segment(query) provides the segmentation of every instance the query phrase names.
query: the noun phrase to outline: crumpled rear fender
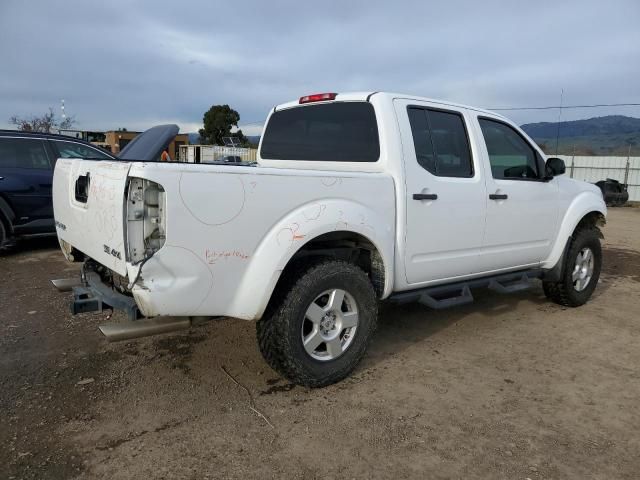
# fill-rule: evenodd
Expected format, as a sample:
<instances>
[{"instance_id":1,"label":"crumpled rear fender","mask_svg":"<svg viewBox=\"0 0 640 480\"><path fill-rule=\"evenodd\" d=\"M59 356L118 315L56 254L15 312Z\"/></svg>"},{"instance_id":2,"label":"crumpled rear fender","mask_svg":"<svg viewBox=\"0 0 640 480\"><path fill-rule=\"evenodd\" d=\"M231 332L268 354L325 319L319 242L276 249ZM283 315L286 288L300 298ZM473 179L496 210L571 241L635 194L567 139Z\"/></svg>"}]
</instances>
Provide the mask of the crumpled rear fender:
<instances>
[{"instance_id":1,"label":"crumpled rear fender","mask_svg":"<svg viewBox=\"0 0 640 480\"><path fill-rule=\"evenodd\" d=\"M263 238L256 249L237 289L237 293L231 304L231 309L236 317L253 319L262 316L280 275L290 260L304 245L323 234L336 231L354 232L368 239L377 249L384 263L385 277L384 298L391 293L393 284L394 216L394 202L379 202L389 206L375 210L355 201L337 198L324 199L311 202L297 208L278 221Z\"/></svg>"}]
</instances>

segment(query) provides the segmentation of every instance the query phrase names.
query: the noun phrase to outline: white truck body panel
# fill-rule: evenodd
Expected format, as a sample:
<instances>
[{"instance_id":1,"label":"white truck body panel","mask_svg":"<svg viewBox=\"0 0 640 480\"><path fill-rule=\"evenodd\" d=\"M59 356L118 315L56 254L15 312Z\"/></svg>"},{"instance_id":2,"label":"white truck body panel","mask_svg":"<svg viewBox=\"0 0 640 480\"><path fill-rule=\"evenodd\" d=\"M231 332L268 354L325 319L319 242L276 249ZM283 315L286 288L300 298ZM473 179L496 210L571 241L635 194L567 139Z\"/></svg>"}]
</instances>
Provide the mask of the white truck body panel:
<instances>
[{"instance_id":1,"label":"white truck body panel","mask_svg":"<svg viewBox=\"0 0 640 480\"><path fill-rule=\"evenodd\" d=\"M146 316L165 315L224 315L253 320L262 314L281 271L294 253L307 242L325 233L344 230L358 233L375 244L388 268L385 296L391 292L395 217L395 194L392 178L384 174L306 171L281 169L213 165L132 163L128 175L154 181L164 186L167 198L167 222L166 243L143 267L140 280L132 290L140 309ZM91 228L91 223L68 216L75 208L66 190L74 177L66 175L74 170L62 165L56 171L57 194L54 206L57 219L67 222L75 228L58 231L59 237L120 274L135 278L139 267L118 260L102 251L107 238L102 230ZM110 242L119 248L124 244L122 228L109 231ZM120 177L112 189L122 195L124 191L124 180ZM101 179L97 162L86 161L97 179ZM374 197L378 206L374 209L363 202ZM121 212L123 202L119 199L118 206ZM90 198L88 212L93 212ZM108 211L115 217L115 208Z\"/></svg>"},{"instance_id":2,"label":"white truck body panel","mask_svg":"<svg viewBox=\"0 0 640 480\"><path fill-rule=\"evenodd\" d=\"M482 137L482 133L476 119L471 123L479 139L478 153L484 168L484 175L487 192L485 196L486 210L482 258L480 267L482 271L492 271L505 269L510 267L523 268L540 265L541 259L547 258L551 251L552 245L558 231L558 177L546 182L503 179L493 179L489 165L489 155ZM486 199L490 193L508 194L508 199L503 201L491 201ZM531 144L544 159L544 154L530 138ZM517 128L522 135L528 138L524 132Z\"/></svg>"},{"instance_id":3,"label":"white truck body panel","mask_svg":"<svg viewBox=\"0 0 640 480\"><path fill-rule=\"evenodd\" d=\"M122 161L101 161L70 159L57 159L52 188L53 201L58 237L110 269L121 275L126 275L127 269L125 256L124 219L124 196L130 164ZM79 176L89 174L91 179L87 203L83 203L75 199L75 182Z\"/></svg>"},{"instance_id":4,"label":"white truck body panel","mask_svg":"<svg viewBox=\"0 0 640 480\"><path fill-rule=\"evenodd\" d=\"M140 279L131 290L140 309L146 315L224 315L253 320L262 315L280 274L299 249L322 234L338 231L357 233L374 245L384 264L384 298L395 292L532 267L552 268L558 261L569 238L579 221L589 212L607 213L598 187L559 176L547 181L498 180L493 178L478 116L499 119L526 135L499 114L430 99L386 93L339 94L335 101L370 102L374 107L380 143L380 156L377 162L336 162L258 159L259 167L140 162L126 163L59 159L55 172L53 193L59 240L74 247L118 274ZM469 178L436 177L418 165L406 110L409 104L458 112L463 117L472 153L473 176ZM124 196L128 178L143 178L160 184L166 193L166 242L142 267L126 259ZM74 201L73 185L79 174L91 173L91 190L86 206ZM292 102L278 106L271 112L293 108L313 108L314 104L304 105ZM436 193L437 201L413 200L415 193ZM508 193L507 201L488 200L489 193ZM545 159L538 147L529 140L532 147Z\"/></svg>"},{"instance_id":5,"label":"white truck body panel","mask_svg":"<svg viewBox=\"0 0 640 480\"><path fill-rule=\"evenodd\" d=\"M406 229L403 261L407 285L422 284L448 278L481 273L479 258L482 247L486 207L486 188L482 173L481 158L475 150L476 142L471 142L475 175L471 178L457 178L432 175L417 163L411 129L406 111L408 106L442 107L431 102L402 99L396 99L394 104L403 149L402 153L406 188L403 200L406 216L403 223ZM437 200L416 201L412 198L414 193L437 193ZM461 108L460 113L465 114L465 110Z\"/></svg>"},{"instance_id":6,"label":"white truck body panel","mask_svg":"<svg viewBox=\"0 0 640 480\"><path fill-rule=\"evenodd\" d=\"M552 268L561 258L567 241L582 218L591 212L596 211L606 215L606 207L600 190L596 185L569 178L563 175L556 178L559 192L557 208L558 214L558 231L553 240L549 253L541 263L541 268Z\"/></svg>"}]
</instances>

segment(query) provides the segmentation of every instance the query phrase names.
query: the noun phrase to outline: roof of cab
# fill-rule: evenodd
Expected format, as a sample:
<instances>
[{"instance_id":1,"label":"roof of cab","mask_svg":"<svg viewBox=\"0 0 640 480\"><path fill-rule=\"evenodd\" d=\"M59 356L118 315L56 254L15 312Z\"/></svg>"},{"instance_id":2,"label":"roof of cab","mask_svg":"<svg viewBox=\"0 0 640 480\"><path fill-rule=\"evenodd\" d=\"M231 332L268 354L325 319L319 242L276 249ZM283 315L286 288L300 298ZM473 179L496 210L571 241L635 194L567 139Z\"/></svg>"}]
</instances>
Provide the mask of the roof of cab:
<instances>
[{"instance_id":1,"label":"roof of cab","mask_svg":"<svg viewBox=\"0 0 640 480\"><path fill-rule=\"evenodd\" d=\"M387 96L390 100L397 99L404 99L422 101L458 108L462 108L471 110L504 118L502 115L492 111L476 107L447 101L407 94L387 92L365 91L367 92L350 92L338 93L335 99L319 102L301 104L296 100L280 104L274 107L274 111L296 107L312 105L315 103L328 103L334 101L368 101L373 96Z\"/></svg>"},{"instance_id":2,"label":"roof of cab","mask_svg":"<svg viewBox=\"0 0 640 480\"><path fill-rule=\"evenodd\" d=\"M311 105L315 103L325 103L333 101L367 101L369 95L376 92L346 92L342 93L338 93L335 99L326 101L309 103L300 105L299 99L288 102L278 105L274 109L274 111L290 108L294 107L307 105Z\"/></svg>"}]
</instances>

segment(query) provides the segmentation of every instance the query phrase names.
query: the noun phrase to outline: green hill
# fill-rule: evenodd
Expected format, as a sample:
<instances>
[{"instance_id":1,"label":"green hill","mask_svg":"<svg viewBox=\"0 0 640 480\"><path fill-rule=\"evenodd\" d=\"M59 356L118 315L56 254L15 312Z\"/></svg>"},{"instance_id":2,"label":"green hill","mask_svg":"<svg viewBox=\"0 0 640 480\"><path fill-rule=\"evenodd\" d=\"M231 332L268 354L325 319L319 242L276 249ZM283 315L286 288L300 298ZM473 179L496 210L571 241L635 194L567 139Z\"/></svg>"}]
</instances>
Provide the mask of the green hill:
<instances>
[{"instance_id":1,"label":"green hill","mask_svg":"<svg viewBox=\"0 0 640 480\"><path fill-rule=\"evenodd\" d=\"M558 123L550 122L533 123L522 125L522 129L538 143L547 154L556 154L556 138L558 134L558 154L595 155L627 155L631 145L631 156L640 156L640 118L615 115L580 120L560 122L558 131Z\"/></svg>"}]
</instances>

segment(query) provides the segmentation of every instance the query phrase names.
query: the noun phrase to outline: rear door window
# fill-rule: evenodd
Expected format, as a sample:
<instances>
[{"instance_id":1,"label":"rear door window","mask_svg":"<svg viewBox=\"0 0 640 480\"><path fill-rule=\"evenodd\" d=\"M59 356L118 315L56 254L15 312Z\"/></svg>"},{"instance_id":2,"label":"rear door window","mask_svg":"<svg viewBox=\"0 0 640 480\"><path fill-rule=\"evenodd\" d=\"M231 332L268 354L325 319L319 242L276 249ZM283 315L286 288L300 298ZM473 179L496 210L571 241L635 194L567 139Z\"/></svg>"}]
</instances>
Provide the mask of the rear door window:
<instances>
[{"instance_id":1,"label":"rear door window","mask_svg":"<svg viewBox=\"0 0 640 480\"><path fill-rule=\"evenodd\" d=\"M51 165L45 148L44 141L40 139L24 138L16 138L0 137L0 167L9 168L42 169L50 169Z\"/></svg>"},{"instance_id":2,"label":"rear door window","mask_svg":"<svg viewBox=\"0 0 640 480\"><path fill-rule=\"evenodd\" d=\"M337 102L290 108L273 113L266 127L260 153L262 159L317 161L353 162L376 162L380 155L379 135L373 106L367 102Z\"/></svg>"},{"instance_id":3,"label":"rear door window","mask_svg":"<svg viewBox=\"0 0 640 480\"><path fill-rule=\"evenodd\" d=\"M420 165L434 175L445 177L473 177L472 158L468 139L462 115L458 113L418 107L409 107L408 112L417 160Z\"/></svg>"}]
</instances>

